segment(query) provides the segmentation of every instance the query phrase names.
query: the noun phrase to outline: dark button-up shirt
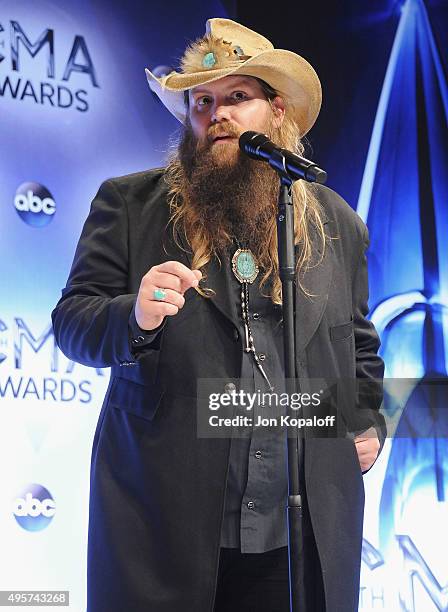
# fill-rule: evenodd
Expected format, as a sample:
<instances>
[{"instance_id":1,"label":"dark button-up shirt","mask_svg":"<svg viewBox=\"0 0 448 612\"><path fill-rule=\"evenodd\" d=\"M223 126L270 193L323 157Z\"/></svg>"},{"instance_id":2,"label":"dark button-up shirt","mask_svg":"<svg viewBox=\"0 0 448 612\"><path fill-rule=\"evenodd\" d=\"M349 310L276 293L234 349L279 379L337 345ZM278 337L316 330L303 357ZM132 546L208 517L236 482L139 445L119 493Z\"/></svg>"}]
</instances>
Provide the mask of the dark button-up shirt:
<instances>
[{"instance_id":1,"label":"dark button-up shirt","mask_svg":"<svg viewBox=\"0 0 448 612\"><path fill-rule=\"evenodd\" d=\"M238 548L244 553L260 553L287 545L286 506L288 486L287 481L287 457L286 430L251 426L242 432L241 427L231 441L230 459L221 542L222 547ZM250 325L256 352L262 360L262 365L271 383L277 383L284 378L282 325L281 320L282 314L281 307L273 305L271 299L262 295L259 288L261 273L249 288ZM243 351L245 334L241 311L241 285L232 273L230 258L226 257L227 265L223 265L232 300L236 301L237 311L240 315L240 332L242 356L242 388L249 392L269 392L269 388L254 360L253 355ZM258 415L269 416L269 409L255 406L252 416L254 424ZM282 391L276 385L276 392Z\"/></svg>"}]
</instances>

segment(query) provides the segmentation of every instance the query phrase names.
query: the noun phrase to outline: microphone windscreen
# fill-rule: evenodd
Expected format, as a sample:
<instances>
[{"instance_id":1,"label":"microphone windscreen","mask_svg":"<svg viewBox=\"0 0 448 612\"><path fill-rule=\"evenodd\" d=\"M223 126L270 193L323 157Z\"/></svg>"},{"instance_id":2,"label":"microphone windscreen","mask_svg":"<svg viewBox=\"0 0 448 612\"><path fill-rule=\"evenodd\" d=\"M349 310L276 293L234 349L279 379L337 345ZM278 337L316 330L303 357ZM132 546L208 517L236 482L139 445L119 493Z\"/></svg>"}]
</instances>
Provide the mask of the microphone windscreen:
<instances>
[{"instance_id":1,"label":"microphone windscreen","mask_svg":"<svg viewBox=\"0 0 448 612\"><path fill-rule=\"evenodd\" d=\"M245 147L254 137L258 135L258 133L254 131L247 131L243 133L242 133L239 138L239 146L242 151L245 151Z\"/></svg>"},{"instance_id":2,"label":"microphone windscreen","mask_svg":"<svg viewBox=\"0 0 448 612\"><path fill-rule=\"evenodd\" d=\"M239 148L250 157L254 159L268 159L268 155L266 155L266 151L259 149L264 145L265 150L270 150L274 148L274 146L267 135L253 131L245 131L239 138Z\"/></svg>"}]
</instances>

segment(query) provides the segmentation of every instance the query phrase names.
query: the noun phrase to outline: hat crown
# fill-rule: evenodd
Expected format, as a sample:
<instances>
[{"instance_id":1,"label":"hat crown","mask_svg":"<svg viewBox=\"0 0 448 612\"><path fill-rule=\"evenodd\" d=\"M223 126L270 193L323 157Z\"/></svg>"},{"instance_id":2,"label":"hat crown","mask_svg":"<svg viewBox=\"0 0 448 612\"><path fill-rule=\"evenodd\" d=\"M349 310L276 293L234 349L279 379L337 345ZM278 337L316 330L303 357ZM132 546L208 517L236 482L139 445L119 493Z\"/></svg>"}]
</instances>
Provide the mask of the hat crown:
<instances>
[{"instance_id":1,"label":"hat crown","mask_svg":"<svg viewBox=\"0 0 448 612\"><path fill-rule=\"evenodd\" d=\"M263 36L238 23L228 19L220 18L213 18L206 21L206 33L191 44L186 50L180 61L180 69L182 74L193 74L207 71L224 69L231 70L237 68L245 62L267 52L272 52L274 48L271 42Z\"/></svg>"},{"instance_id":2,"label":"hat crown","mask_svg":"<svg viewBox=\"0 0 448 612\"><path fill-rule=\"evenodd\" d=\"M268 39L254 31L232 20L223 18L213 18L206 21L206 33L218 39L222 39L227 42L233 45L238 45L243 51L245 56L255 56L262 52L273 50L274 46Z\"/></svg>"}]
</instances>

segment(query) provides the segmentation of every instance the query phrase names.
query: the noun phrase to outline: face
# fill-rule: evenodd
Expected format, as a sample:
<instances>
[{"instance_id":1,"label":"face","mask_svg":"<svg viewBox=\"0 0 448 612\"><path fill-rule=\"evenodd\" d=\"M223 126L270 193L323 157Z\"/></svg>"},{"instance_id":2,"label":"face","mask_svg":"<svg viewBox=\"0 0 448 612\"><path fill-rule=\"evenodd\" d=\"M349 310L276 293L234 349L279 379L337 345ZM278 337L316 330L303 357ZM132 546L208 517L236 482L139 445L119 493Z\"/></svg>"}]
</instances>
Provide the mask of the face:
<instances>
[{"instance_id":1,"label":"face","mask_svg":"<svg viewBox=\"0 0 448 612\"><path fill-rule=\"evenodd\" d=\"M230 155L234 156L238 148L238 139L240 134L248 130L265 132L268 125L279 127L283 120L285 110L282 98L278 96L273 99L270 104L266 98L259 82L254 78L247 76L228 76L213 82L198 86L189 91L189 118L192 131L197 140L200 147L210 147L215 159L222 159Z\"/></svg>"}]
</instances>

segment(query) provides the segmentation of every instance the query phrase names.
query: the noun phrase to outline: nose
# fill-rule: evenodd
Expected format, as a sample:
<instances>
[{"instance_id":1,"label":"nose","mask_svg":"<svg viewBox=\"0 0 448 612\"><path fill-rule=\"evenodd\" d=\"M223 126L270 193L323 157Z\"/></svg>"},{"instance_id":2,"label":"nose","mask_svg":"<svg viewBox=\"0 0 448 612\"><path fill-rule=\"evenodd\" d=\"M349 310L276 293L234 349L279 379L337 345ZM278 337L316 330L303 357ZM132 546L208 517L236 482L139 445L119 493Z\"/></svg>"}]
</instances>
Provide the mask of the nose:
<instances>
[{"instance_id":1,"label":"nose","mask_svg":"<svg viewBox=\"0 0 448 612\"><path fill-rule=\"evenodd\" d=\"M223 121L230 120L230 106L220 103L216 103L214 107L211 117L211 123L219 123Z\"/></svg>"}]
</instances>

